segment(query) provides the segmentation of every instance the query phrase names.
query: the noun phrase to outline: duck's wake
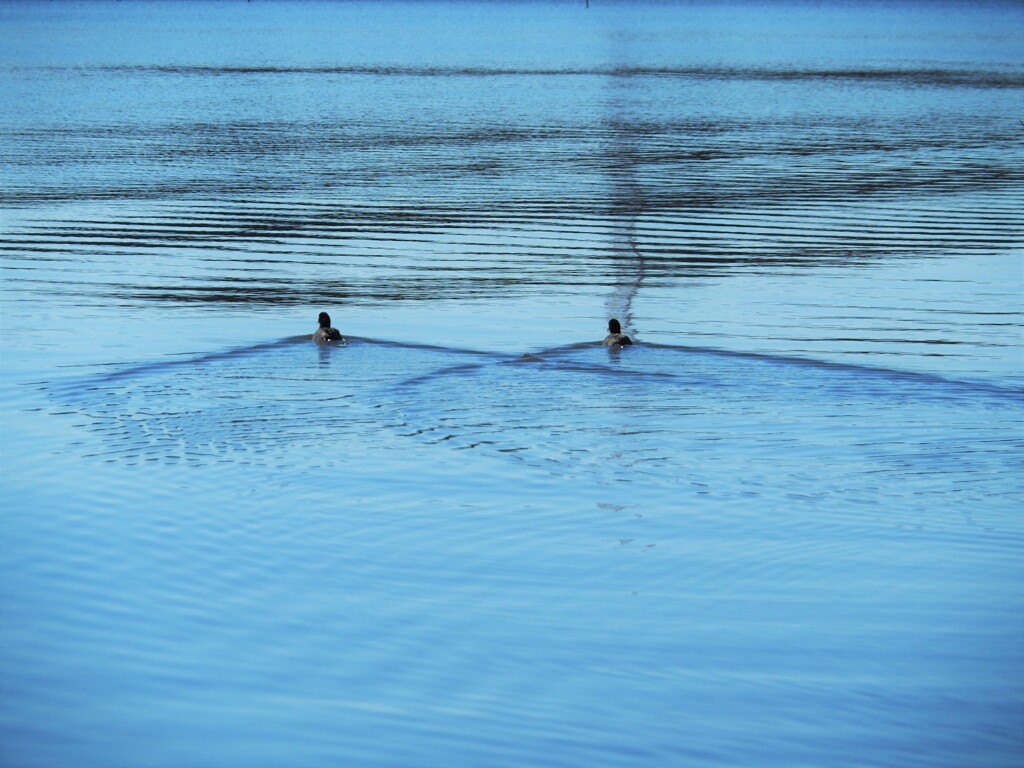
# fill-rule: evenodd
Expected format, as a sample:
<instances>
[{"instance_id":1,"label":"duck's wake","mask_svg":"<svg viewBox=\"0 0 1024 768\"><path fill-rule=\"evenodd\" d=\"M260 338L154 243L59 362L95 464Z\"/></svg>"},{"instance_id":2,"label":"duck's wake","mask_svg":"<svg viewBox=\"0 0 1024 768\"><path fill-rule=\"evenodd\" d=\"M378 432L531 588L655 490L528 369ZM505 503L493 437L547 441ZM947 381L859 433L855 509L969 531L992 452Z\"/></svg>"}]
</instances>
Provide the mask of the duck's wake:
<instances>
[{"instance_id":1,"label":"duck's wake","mask_svg":"<svg viewBox=\"0 0 1024 768\"><path fill-rule=\"evenodd\" d=\"M343 347L314 345L306 335L214 354L136 366L47 387L60 413L71 413L99 438L90 456L108 461L341 467L348 453L400 450L411 441L445 451L470 449L556 475L689 488L711 487L726 495L753 493L778 497L804 493L831 505L896 503L922 508L951 501L1000 507L1024 502L1013 478L1024 458L1019 445L1020 391L878 368L688 347L641 345L615 355L594 343L567 345L521 356L355 338Z\"/></svg>"}]
</instances>

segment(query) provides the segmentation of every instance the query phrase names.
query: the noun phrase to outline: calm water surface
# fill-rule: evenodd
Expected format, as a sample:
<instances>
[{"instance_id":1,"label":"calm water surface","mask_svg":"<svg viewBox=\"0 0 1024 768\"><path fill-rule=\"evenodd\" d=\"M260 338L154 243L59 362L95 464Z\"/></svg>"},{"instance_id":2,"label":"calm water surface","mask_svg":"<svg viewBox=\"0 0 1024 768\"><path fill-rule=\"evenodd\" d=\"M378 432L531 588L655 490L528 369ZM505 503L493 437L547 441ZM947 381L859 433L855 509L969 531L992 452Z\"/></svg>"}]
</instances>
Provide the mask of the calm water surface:
<instances>
[{"instance_id":1,"label":"calm water surface","mask_svg":"<svg viewBox=\"0 0 1024 768\"><path fill-rule=\"evenodd\" d=\"M1018 3L611 3L107 2L11 2L0 5L0 299L3 505L0 592L0 766L526 766L1020 766L1024 760L1023 314L1024 310L1024 10ZM349 343L318 347L307 339L325 309ZM638 344L610 351L594 343L616 315Z\"/></svg>"}]
</instances>

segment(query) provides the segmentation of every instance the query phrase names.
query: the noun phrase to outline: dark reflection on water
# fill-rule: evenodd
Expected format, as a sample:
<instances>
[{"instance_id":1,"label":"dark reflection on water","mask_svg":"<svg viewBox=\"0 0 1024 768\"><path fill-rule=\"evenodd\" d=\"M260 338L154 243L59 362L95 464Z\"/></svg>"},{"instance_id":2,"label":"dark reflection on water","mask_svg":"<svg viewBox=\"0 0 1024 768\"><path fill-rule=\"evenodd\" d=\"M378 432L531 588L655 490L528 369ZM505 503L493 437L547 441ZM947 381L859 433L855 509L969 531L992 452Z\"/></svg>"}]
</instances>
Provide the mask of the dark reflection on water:
<instances>
[{"instance_id":1,"label":"dark reflection on water","mask_svg":"<svg viewBox=\"0 0 1024 768\"><path fill-rule=\"evenodd\" d=\"M168 74L201 76L236 75L361 75L399 77L457 77L588 76L628 78L667 77L721 80L847 80L887 84L904 87L910 85L985 88L1024 88L1024 75L1013 71L996 71L965 68L888 68L878 67L851 69L846 68L816 69L711 66L689 67L656 67L628 66L577 68L532 68L353 66L304 67L256 66L224 66L216 67L177 65L159 66L113 65L100 67L44 68L48 71L86 73L112 73L164 75Z\"/></svg>"},{"instance_id":2,"label":"dark reflection on water","mask_svg":"<svg viewBox=\"0 0 1024 768\"><path fill-rule=\"evenodd\" d=\"M912 115L894 125L888 117L819 115L691 117L645 106L626 119L604 119L597 125L559 119L546 125L540 115L524 117L529 123L471 125L456 117L430 131L414 125L393 133L361 120L339 123L283 118L276 122L133 124L2 130L0 155L13 172L0 197L8 205L75 200L197 198L316 190L330 194L360 184L379 185L446 182L441 195L469 203L467 182L481 182L483 199L536 207L560 203L579 209L581 201L555 195L565 188L542 175L549 170L568 176L569 190L596 192L601 173L619 164L616 155L601 151L617 141L634 142L633 162L646 171L654 208L734 202L775 204L789 200L840 200L852 194L884 195L899 192L950 194L1020 188L1022 171L1003 152L1019 148L1020 124L1011 117ZM612 80L657 94L659 84L616 77ZM149 179L140 178L138 164L148 164ZM702 179L715 183L699 190L692 185Z\"/></svg>"}]
</instances>

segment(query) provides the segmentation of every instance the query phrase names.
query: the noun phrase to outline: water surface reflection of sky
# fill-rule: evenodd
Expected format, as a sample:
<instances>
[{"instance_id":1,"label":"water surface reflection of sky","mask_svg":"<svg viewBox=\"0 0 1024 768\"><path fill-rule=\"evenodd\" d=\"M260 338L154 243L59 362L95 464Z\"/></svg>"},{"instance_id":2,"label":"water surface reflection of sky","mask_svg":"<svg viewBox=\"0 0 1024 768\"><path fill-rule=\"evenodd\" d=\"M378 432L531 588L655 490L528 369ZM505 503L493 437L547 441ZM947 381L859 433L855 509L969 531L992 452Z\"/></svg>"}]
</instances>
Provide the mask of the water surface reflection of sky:
<instances>
[{"instance_id":1,"label":"water surface reflection of sky","mask_svg":"<svg viewBox=\"0 0 1024 768\"><path fill-rule=\"evenodd\" d=\"M0 379L3 493L0 522L0 764L92 767L426 765L1011 766L1021 757L1021 372L1024 11L1014 3L593 3L7 2L0 9L0 111ZM350 341L318 348L305 338L325 309ZM639 342L622 350L598 347L610 314Z\"/></svg>"}]
</instances>

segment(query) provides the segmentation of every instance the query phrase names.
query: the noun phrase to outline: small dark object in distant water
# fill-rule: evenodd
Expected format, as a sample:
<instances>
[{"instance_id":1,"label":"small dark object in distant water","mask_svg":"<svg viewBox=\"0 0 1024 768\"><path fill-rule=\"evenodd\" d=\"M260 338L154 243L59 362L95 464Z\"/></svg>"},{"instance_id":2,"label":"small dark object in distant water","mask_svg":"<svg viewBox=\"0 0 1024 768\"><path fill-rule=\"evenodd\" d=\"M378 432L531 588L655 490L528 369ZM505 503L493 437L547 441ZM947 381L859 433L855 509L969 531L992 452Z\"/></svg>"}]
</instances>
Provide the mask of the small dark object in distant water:
<instances>
[{"instance_id":1,"label":"small dark object in distant water","mask_svg":"<svg viewBox=\"0 0 1024 768\"><path fill-rule=\"evenodd\" d=\"M320 312L318 319L319 327L312 336L312 339L317 342L334 341L340 341L344 340L339 331L335 328L331 327L331 317L325 312Z\"/></svg>"},{"instance_id":2,"label":"small dark object in distant water","mask_svg":"<svg viewBox=\"0 0 1024 768\"><path fill-rule=\"evenodd\" d=\"M609 320L608 327L609 335L603 340L602 345L609 346L617 345L621 346L632 345L633 343L629 336L622 333L620 324L617 319L613 318Z\"/></svg>"}]
</instances>

